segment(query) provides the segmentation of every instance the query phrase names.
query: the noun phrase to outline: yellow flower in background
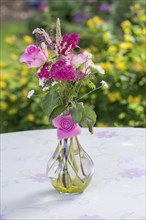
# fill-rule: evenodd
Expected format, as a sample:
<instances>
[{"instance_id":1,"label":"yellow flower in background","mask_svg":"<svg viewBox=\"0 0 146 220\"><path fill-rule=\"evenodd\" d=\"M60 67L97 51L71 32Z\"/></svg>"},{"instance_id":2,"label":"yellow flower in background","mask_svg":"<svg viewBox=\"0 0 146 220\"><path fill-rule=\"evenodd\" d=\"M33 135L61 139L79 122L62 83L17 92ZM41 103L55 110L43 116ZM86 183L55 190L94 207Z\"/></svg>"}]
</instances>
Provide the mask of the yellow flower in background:
<instances>
[{"instance_id":1,"label":"yellow flower in background","mask_svg":"<svg viewBox=\"0 0 146 220\"><path fill-rule=\"evenodd\" d=\"M23 86L27 84L27 78L24 78L20 79L20 85Z\"/></svg>"},{"instance_id":2,"label":"yellow flower in background","mask_svg":"<svg viewBox=\"0 0 146 220\"><path fill-rule=\"evenodd\" d=\"M127 29L131 28L131 22L128 20L126 20L122 22L121 25L122 29Z\"/></svg>"},{"instance_id":3,"label":"yellow flower in background","mask_svg":"<svg viewBox=\"0 0 146 220\"><path fill-rule=\"evenodd\" d=\"M107 124L100 122L96 124L98 125L96 126L101 127L108 127Z\"/></svg>"},{"instance_id":4,"label":"yellow flower in background","mask_svg":"<svg viewBox=\"0 0 146 220\"><path fill-rule=\"evenodd\" d=\"M9 74L5 73L1 73L0 76L0 81L2 81L6 79L9 79L9 77L10 79Z\"/></svg>"},{"instance_id":5,"label":"yellow flower in background","mask_svg":"<svg viewBox=\"0 0 146 220\"><path fill-rule=\"evenodd\" d=\"M18 111L18 109L14 108L12 110L11 108L8 112L8 115L13 115L17 113Z\"/></svg>"},{"instance_id":6,"label":"yellow flower in background","mask_svg":"<svg viewBox=\"0 0 146 220\"><path fill-rule=\"evenodd\" d=\"M118 70L125 71L127 68L125 64L122 59L122 57L116 57L115 60L115 65Z\"/></svg>"},{"instance_id":7,"label":"yellow flower in background","mask_svg":"<svg viewBox=\"0 0 146 220\"><path fill-rule=\"evenodd\" d=\"M145 37L146 33L146 28L143 28L141 31L142 35L144 35Z\"/></svg>"},{"instance_id":8,"label":"yellow flower in background","mask_svg":"<svg viewBox=\"0 0 146 220\"><path fill-rule=\"evenodd\" d=\"M139 17L139 20L142 22L146 22L146 15L144 10L143 10Z\"/></svg>"},{"instance_id":9,"label":"yellow flower in background","mask_svg":"<svg viewBox=\"0 0 146 220\"><path fill-rule=\"evenodd\" d=\"M131 31L131 22L128 20L126 20L122 22L121 25L122 29L125 33L129 33L130 35Z\"/></svg>"},{"instance_id":10,"label":"yellow flower in background","mask_svg":"<svg viewBox=\"0 0 146 220\"><path fill-rule=\"evenodd\" d=\"M27 120L31 122L34 122L35 120L35 118L33 114L28 114L27 116Z\"/></svg>"},{"instance_id":11,"label":"yellow flower in background","mask_svg":"<svg viewBox=\"0 0 146 220\"><path fill-rule=\"evenodd\" d=\"M130 95L129 97L128 95L128 100L127 100L129 104L134 103L140 103L141 101L141 96L136 96L134 97Z\"/></svg>"},{"instance_id":12,"label":"yellow flower in background","mask_svg":"<svg viewBox=\"0 0 146 220\"><path fill-rule=\"evenodd\" d=\"M1 89L5 89L7 85L5 81L1 81L0 83L0 87Z\"/></svg>"},{"instance_id":13,"label":"yellow flower in background","mask_svg":"<svg viewBox=\"0 0 146 220\"><path fill-rule=\"evenodd\" d=\"M0 109L2 110L6 110L8 108L8 104L6 102L2 101L0 104Z\"/></svg>"},{"instance_id":14,"label":"yellow flower in background","mask_svg":"<svg viewBox=\"0 0 146 220\"><path fill-rule=\"evenodd\" d=\"M111 40L111 33L107 32L103 34L103 37L104 41L109 42L107 41Z\"/></svg>"},{"instance_id":15,"label":"yellow flower in background","mask_svg":"<svg viewBox=\"0 0 146 220\"><path fill-rule=\"evenodd\" d=\"M101 18L98 16L94 16L94 17L90 19L87 21L87 25L92 28L93 27L98 26L96 25L100 25L106 22Z\"/></svg>"},{"instance_id":16,"label":"yellow flower in background","mask_svg":"<svg viewBox=\"0 0 146 220\"><path fill-rule=\"evenodd\" d=\"M108 61L104 62L106 63L102 63L98 64L106 71L104 72L108 72L112 71L113 67L113 65Z\"/></svg>"},{"instance_id":17,"label":"yellow flower in background","mask_svg":"<svg viewBox=\"0 0 146 220\"><path fill-rule=\"evenodd\" d=\"M122 62L118 62L120 63L116 63L116 67L118 70L125 71L127 69L126 65Z\"/></svg>"},{"instance_id":18,"label":"yellow flower in background","mask_svg":"<svg viewBox=\"0 0 146 220\"><path fill-rule=\"evenodd\" d=\"M113 45L111 45L108 49L108 51L112 53L112 52L116 52L117 51L117 47Z\"/></svg>"},{"instance_id":19,"label":"yellow flower in background","mask_svg":"<svg viewBox=\"0 0 146 220\"><path fill-rule=\"evenodd\" d=\"M133 43L129 42L121 42L119 46L121 49L129 49L133 48Z\"/></svg>"},{"instance_id":20,"label":"yellow flower in background","mask_svg":"<svg viewBox=\"0 0 146 220\"><path fill-rule=\"evenodd\" d=\"M11 94L9 97L12 102L15 102L17 100L17 96L15 94Z\"/></svg>"},{"instance_id":21,"label":"yellow flower in background","mask_svg":"<svg viewBox=\"0 0 146 220\"><path fill-rule=\"evenodd\" d=\"M138 72L144 72L145 70L145 64L144 63L140 61L141 62L136 62L132 64L134 65L132 65L134 70L136 70Z\"/></svg>"},{"instance_id":22,"label":"yellow flower in background","mask_svg":"<svg viewBox=\"0 0 146 220\"><path fill-rule=\"evenodd\" d=\"M121 96L119 92L109 92L107 95L110 101L113 102L117 101L121 99Z\"/></svg>"},{"instance_id":23,"label":"yellow flower in background","mask_svg":"<svg viewBox=\"0 0 146 220\"><path fill-rule=\"evenodd\" d=\"M10 56L11 59L15 61L18 60L19 56L17 54L13 53L11 53Z\"/></svg>"},{"instance_id":24,"label":"yellow flower in background","mask_svg":"<svg viewBox=\"0 0 146 220\"><path fill-rule=\"evenodd\" d=\"M23 38L24 42L27 44L31 44L33 42L33 38L28 35L25 35Z\"/></svg>"},{"instance_id":25,"label":"yellow flower in background","mask_svg":"<svg viewBox=\"0 0 146 220\"><path fill-rule=\"evenodd\" d=\"M21 96L23 100L26 100L27 98L28 92L24 90L21 92Z\"/></svg>"},{"instance_id":26,"label":"yellow flower in background","mask_svg":"<svg viewBox=\"0 0 146 220\"><path fill-rule=\"evenodd\" d=\"M6 63L4 61L0 60L0 68L2 68L6 67Z\"/></svg>"},{"instance_id":27,"label":"yellow flower in background","mask_svg":"<svg viewBox=\"0 0 146 220\"><path fill-rule=\"evenodd\" d=\"M4 40L5 42L6 43L10 45L16 44L15 43L17 39L18 38L14 35L10 36L6 36Z\"/></svg>"},{"instance_id":28,"label":"yellow flower in background","mask_svg":"<svg viewBox=\"0 0 146 220\"><path fill-rule=\"evenodd\" d=\"M22 70L21 73L22 76L27 76L28 74L28 70Z\"/></svg>"},{"instance_id":29,"label":"yellow flower in background","mask_svg":"<svg viewBox=\"0 0 146 220\"><path fill-rule=\"evenodd\" d=\"M125 33L124 36L124 40L127 42L132 42L132 44L135 40L135 38L129 34Z\"/></svg>"}]
</instances>

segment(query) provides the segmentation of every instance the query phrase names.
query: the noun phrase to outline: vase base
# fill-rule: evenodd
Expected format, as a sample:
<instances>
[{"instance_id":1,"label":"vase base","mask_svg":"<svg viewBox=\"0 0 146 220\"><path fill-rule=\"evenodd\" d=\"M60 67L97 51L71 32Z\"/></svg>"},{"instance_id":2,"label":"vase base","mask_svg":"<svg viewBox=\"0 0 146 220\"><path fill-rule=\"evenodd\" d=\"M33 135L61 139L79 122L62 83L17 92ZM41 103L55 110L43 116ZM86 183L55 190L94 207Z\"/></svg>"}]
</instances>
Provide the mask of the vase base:
<instances>
[{"instance_id":1,"label":"vase base","mask_svg":"<svg viewBox=\"0 0 146 220\"><path fill-rule=\"evenodd\" d=\"M71 194L73 195L83 193L83 192L89 183L90 183L91 179L87 179L89 180L87 181L81 186L71 185L73 186L66 187L61 184L57 182L56 181L52 182L53 187L59 192L65 194L69 194L67 195Z\"/></svg>"}]
</instances>

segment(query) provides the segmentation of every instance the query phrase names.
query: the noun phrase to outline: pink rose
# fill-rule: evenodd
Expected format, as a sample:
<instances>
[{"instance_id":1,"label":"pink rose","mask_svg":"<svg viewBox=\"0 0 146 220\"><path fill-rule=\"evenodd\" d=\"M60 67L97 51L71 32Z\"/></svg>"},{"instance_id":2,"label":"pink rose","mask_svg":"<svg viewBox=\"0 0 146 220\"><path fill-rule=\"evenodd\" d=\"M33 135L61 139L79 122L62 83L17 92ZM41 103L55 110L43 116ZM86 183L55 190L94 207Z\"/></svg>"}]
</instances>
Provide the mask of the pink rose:
<instances>
[{"instance_id":1,"label":"pink rose","mask_svg":"<svg viewBox=\"0 0 146 220\"><path fill-rule=\"evenodd\" d=\"M74 54L70 54L69 57L69 61L70 63L75 69L82 65L84 62L83 68L81 70L83 73L90 74L91 72L89 68L90 64L92 63L91 59L87 58L88 57L81 53L76 55Z\"/></svg>"},{"instance_id":2,"label":"pink rose","mask_svg":"<svg viewBox=\"0 0 146 220\"><path fill-rule=\"evenodd\" d=\"M39 67L44 63L46 62L48 57L47 46L44 44L42 44L42 50L41 48L34 45L29 45L26 49L23 55L21 55L20 60L20 62L26 62L26 63L29 68L34 67Z\"/></svg>"},{"instance_id":3,"label":"pink rose","mask_svg":"<svg viewBox=\"0 0 146 220\"><path fill-rule=\"evenodd\" d=\"M77 135L81 133L81 127L77 124L75 124L73 120L71 115L63 115L56 117L52 122L55 127L57 127L57 134L59 139L64 139L72 137Z\"/></svg>"}]
</instances>

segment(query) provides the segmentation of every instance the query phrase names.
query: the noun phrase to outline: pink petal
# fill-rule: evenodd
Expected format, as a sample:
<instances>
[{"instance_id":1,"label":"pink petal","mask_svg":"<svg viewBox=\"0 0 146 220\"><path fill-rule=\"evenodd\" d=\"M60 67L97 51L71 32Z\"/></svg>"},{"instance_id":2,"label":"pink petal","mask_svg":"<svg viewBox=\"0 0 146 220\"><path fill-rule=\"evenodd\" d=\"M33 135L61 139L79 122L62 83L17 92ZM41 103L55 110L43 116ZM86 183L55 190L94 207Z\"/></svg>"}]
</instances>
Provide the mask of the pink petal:
<instances>
[{"instance_id":1,"label":"pink petal","mask_svg":"<svg viewBox=\"0 0 146 220\"><path fill-rule=\"evenodd\" d=\"M52 124L56 127L59 127L62 119L63 118L62 114L61 116L59 116L55 118L52 120Z\"/></svg>"},{"instance_id":2,"label":"pink petal","mask_svg":"<svg viewBox=\"0 0 146 220\"><path fill-rule=\"evenodd\" d=\"M29 58L29 55L25 53L21 55L19 61L22 62L27 62Z\"/></svg>"},{"instance_id":3,"label":"pink petal","mask_svg":"<svg viewBox=\"0 0 146 220\"><path fill-rule=\"evenodd\" d=\"M48 57L48 52L47 45L43 42L42 41L41 47L43 51L45 56L46 56L47 59Z\"/></svg>"},{"instance_id":4,"label":"pink petal","mask_svg":"<svg viewBox=\"0 0 146 220\"><path fill-rule=\"evenodd\" d=\"M60 139L71 138L71 137L79 135L81 132L81 127L77 124L76 124L74 129L72 131L68 132L66 132L62 130L59 128L57 131L58 139Z\"/></svg>"},{"instance_id":5,"label":"pink petal","mask_svg":"<svg viewBox=\"0 0 146 220\"><path fill-rule=\"evenodd\" d=\"M35 61L34 59L31 63L27 63L28 67L40 67L43 63L41 60L37 59Z\"/></svg>"}]
</instances>

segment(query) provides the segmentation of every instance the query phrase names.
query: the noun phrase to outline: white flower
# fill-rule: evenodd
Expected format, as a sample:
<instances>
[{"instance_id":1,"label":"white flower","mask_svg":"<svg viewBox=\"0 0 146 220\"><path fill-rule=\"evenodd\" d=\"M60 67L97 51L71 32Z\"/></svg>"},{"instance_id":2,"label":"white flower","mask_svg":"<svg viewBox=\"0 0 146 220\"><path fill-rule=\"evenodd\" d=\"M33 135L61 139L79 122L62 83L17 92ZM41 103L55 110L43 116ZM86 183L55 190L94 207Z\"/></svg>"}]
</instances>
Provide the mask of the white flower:
<instances>
[{"instance_id":1,"label":"white flower","mask_svg":"<svg viewBox=\"0 0 146 220\"><path fill-rule=\"evenodd\" d=\"M99 65L96 65L92 63L90 66L98 71L99 73L104 74L105 74L105 72L103 68Z\"/></svg>"},{"instance_id":2,"label":"white flower","mask_svg":"<svg viewBox=\"0 0 146 220\"><path fill-rule=\"evenodd\" d=\"M83 55L89 59L91 59L92 58L92 54L86 51L85 52L84 50Z\"/></svg>"},{"instance_id":3,"label":"white flower","mask_svg":"<svg viewBox=\"0 0 146 220\"><path fill-rule=\"evenodd\" d=\"M33 95L35 92L36 91L32 90L28 92L27 98L29 98L30 99Z\"/></svg>"},{"instance_id":4,"label":"white flower","mask_svg":"<svg viewBox=\"0 0 146 220\"><path fill-rule=\"evenodd\" d=\"M52 85L53 86L57 84L59 82L52 82L51 86Z\"/></svg>"},{"instance_id":5,"label":"white flower","mask_svg":"<svg viewBox=\"0 0 146 220\"><path fill-rule=\"evenodd\" d=\"M45 78L40 79L39 77L39 86L43 87L45 83L46 79L45 81Z\"/></svg>"},{"instance_id":6,"label":"white flower","mask_svg":"<svg viewBox=\"0 0 146 220\"><path fill-rule=\"evenodd\" d=\"M106 88L108 88L109 87L107 83L103 80L100 82L102 85L103 86Z\"/></svg>"},{"instance_id":7,"label":"white flower","mask_svg":"<svg viewBox=\"0 0 146 220\"><path fill-rule=\"evenodd\" d=\"M49 87L47 86L45 87L41 90L45 91L49 90Z\"/></svg>"}]
</instances>

